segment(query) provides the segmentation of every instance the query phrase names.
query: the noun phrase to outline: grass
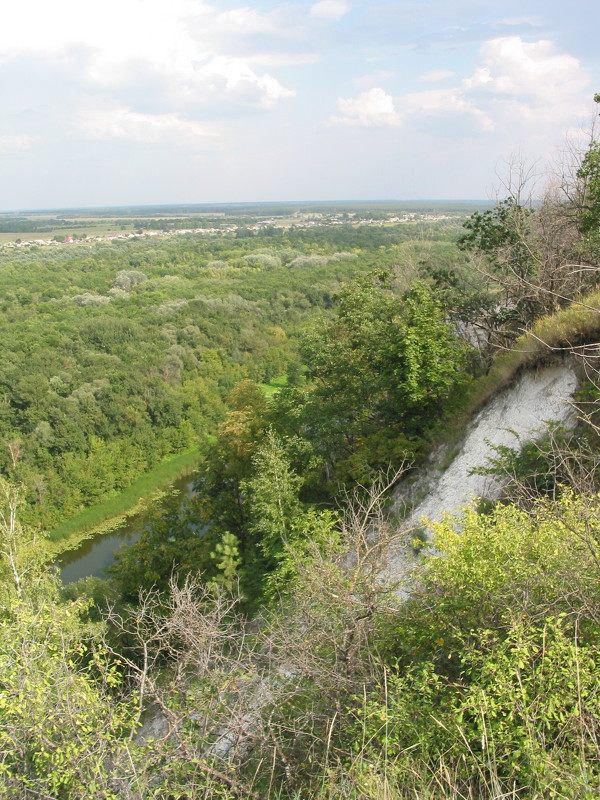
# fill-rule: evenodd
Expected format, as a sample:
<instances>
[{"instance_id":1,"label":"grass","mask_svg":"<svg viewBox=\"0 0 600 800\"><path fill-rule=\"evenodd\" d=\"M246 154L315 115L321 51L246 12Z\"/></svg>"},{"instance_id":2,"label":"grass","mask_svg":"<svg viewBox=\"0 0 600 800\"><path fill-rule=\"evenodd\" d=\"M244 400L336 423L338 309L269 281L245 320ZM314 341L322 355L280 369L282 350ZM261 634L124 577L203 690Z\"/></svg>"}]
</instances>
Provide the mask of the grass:
<instances>
[{"instance_id":1,"label":"grass","mask_svg":"<svg viewBox=\"0 0 600 800\"><path fill-rule=\"evenodd\" d=\"M99 532L105 532L120 527L128 516L138 513L164 494L166 489L177 479L193 472L202 460L203 453L198 447L165 460L139 478L129 487L122 492L86 509L49 532L50 541L56 543L60 542L66 545L60 549L68 549L81 540Z\"/></svg>"},{"instance_id":2,"label":"grass","mask_svg":"<svg viewBox=\"0 0 600 800\"><path fill-rule=\"evenodd\" d=\"M474 384L476 391L472 398L476 410L494 393L510 384L523 368L529 368L546 362L554 356L570 352L574 348L579 348L597 339L600 334L600 291L586 297L563 310L539 319L530 330L517 339L510 351L497 358L488 374Z\"/></svg>"},{"instance_id":3,"label":"grass","mask_svg":"<svg viewBox=\"0 0 600 800\"><path fill-rule=\"evenodd\" d=\"M260 387L267 397L269 397L273 395L288 385L288 375L284 375L273 379L267 383L260 384Z\"/></svg>"},{"instance_id":4,"label":"grass","mask_svg":"<svg viewBox=\"0 0 600 800\"><path fill-rule=\"evenodd\" d=\"M444 420L444 434L440 439L445 446L444 461L439 463L444 468L452 459L461 440L468 421L498 392L512 384L522 370L556 361L558 356L567 353L573 348L577 349L600 338L600 292L595 292L559 312L539 319L532 328L516 340L511 349L498 356L487 374L470 383L464 402L450 420ZM440 438L436 437L434 444L439 446Z\"/></svg>"}]
</instances>

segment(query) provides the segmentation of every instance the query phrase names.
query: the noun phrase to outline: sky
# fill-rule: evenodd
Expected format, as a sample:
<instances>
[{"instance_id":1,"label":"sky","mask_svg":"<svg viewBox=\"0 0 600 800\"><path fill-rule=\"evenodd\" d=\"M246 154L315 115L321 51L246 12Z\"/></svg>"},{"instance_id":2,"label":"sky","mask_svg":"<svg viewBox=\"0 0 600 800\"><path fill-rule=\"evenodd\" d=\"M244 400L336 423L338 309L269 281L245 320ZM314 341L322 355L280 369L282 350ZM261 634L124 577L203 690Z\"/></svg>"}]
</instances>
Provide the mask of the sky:
<instances>
[{"instance_id":1,"label":"sky","mask_svg":"<svg viewBox=\"0 0 600 800\"><path fill-rule=\"evenodd\" d=\"M574 145L583 149L593 119L600 109L591 99L600 89L600 4L591 0L288 0L214 0L21 0L3 7L0 31L0 211L142 204L325 200L491 199L501 191L511 164L524 163L541 172Z\"/></svg>"}]
</instances>

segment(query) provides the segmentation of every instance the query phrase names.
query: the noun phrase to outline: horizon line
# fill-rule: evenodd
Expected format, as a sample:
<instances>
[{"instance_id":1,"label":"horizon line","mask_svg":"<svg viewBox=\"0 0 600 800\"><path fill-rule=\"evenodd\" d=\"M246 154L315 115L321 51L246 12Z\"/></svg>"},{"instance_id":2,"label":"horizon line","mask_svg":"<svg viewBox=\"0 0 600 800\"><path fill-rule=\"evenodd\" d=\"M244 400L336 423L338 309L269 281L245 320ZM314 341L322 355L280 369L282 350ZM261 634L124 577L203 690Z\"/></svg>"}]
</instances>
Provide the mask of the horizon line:
<instances>
[{"instance_id":1,"label":"horizon line","mask_svg":"<svg viewBox=\"0 0 600 800\"><path fill-rule=\"evenodd\" d=\"M395 199L361 200L276 200L254 201L228 201L160 203L140 203L96 205L32 207L0 210L0 215L51 213L62 213L71 211L97 211L135 209L147 209L220 208L225 207L238 208L245 207L319 205L328 206L337 205L341 206L394 205L422 205L430 203L440 204L445 203L458 205L475 204L479 205L494 204L492 200L481 198L457 199L453 198L432 198L416 199L412 198L403 200Z\"/></svg>"}]
</instances>

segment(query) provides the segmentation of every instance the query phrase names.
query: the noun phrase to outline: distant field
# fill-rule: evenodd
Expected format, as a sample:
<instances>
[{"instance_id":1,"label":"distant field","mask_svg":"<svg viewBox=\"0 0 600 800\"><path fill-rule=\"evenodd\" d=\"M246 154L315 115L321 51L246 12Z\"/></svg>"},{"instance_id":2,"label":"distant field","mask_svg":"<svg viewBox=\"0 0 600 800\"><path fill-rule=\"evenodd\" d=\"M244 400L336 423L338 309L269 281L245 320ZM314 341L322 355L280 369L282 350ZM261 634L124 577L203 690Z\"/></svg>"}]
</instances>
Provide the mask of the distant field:
<instances>
[{"instance_id":1,"label":"distant field","mask_svg":"<svg viewBox=\"0 0 600 800\"><path fill-rule=\"evenodd\" d=\"M78 238L89 236L102 236L135 231L137 227L135 220L131 219L124 222L120 220L95 218L81 218L71 221L71 217L59 226L51 224L56 219L54 215L52 220L38 216L33 217L20 218L20 222L11 227L11 220L0 214L0 242L13 242L19 239L23 241L31 241L37 239L51 239L57 236L74 236ZM19 229L26 226L30 229L28 230Z\"/></svg>"},{"instance_id":2,"label":"distant field","mask_svg":"<svg viewBox=\"0 0 600 800\"><path fill-rule=\"evenodd\" d=\"M459 201L448 199L447 200L365 201L335 201L261 202L206 204L139 206L71 209L21 212L24 216L35 216L39 218L45 215L61 215L72 219L79 218L95 219L132 217L136 218L193 216L200 215L211 216L215 215L236 216L284 216L296 213L309 212L322 212L326 213L367 211L438 212L444 211L469 213L492 204L488 201L481 199Z\"/></svg>"}]
</instances>

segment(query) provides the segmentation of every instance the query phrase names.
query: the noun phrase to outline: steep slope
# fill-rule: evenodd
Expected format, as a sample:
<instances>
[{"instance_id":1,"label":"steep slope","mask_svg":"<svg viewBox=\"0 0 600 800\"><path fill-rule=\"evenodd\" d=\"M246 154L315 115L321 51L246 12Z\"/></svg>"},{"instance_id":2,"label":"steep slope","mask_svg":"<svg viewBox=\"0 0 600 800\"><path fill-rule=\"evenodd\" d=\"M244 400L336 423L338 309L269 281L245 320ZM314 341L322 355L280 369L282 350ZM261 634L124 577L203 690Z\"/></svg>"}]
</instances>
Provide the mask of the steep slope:
<instances>
[{"instance_id":1,"label":"steep slope","mask_svg":"<svg viewBox=\"0 0 600 800\"><path fill-rule=\"evenodd\" d=\"M453 512L476 498L497 499L503 486L494 476L474 474L473 470L484 465L497 446L518 446L519 442L530 441L542 432L548 422L554 421L569 425L574 419L571 401L578 382L575 372L568 366L560 365L523 373L512 386L498 393L479 411L468 426L459 451L447 468L441 471L431 467L418 479L416 489L400 486L394 502L394 510L400 510L418 492L425 495L414 507L406 518L405 527L412 528L419 526L422 517L438 522L444 513Z\"/></svg>"}]
</instances>

